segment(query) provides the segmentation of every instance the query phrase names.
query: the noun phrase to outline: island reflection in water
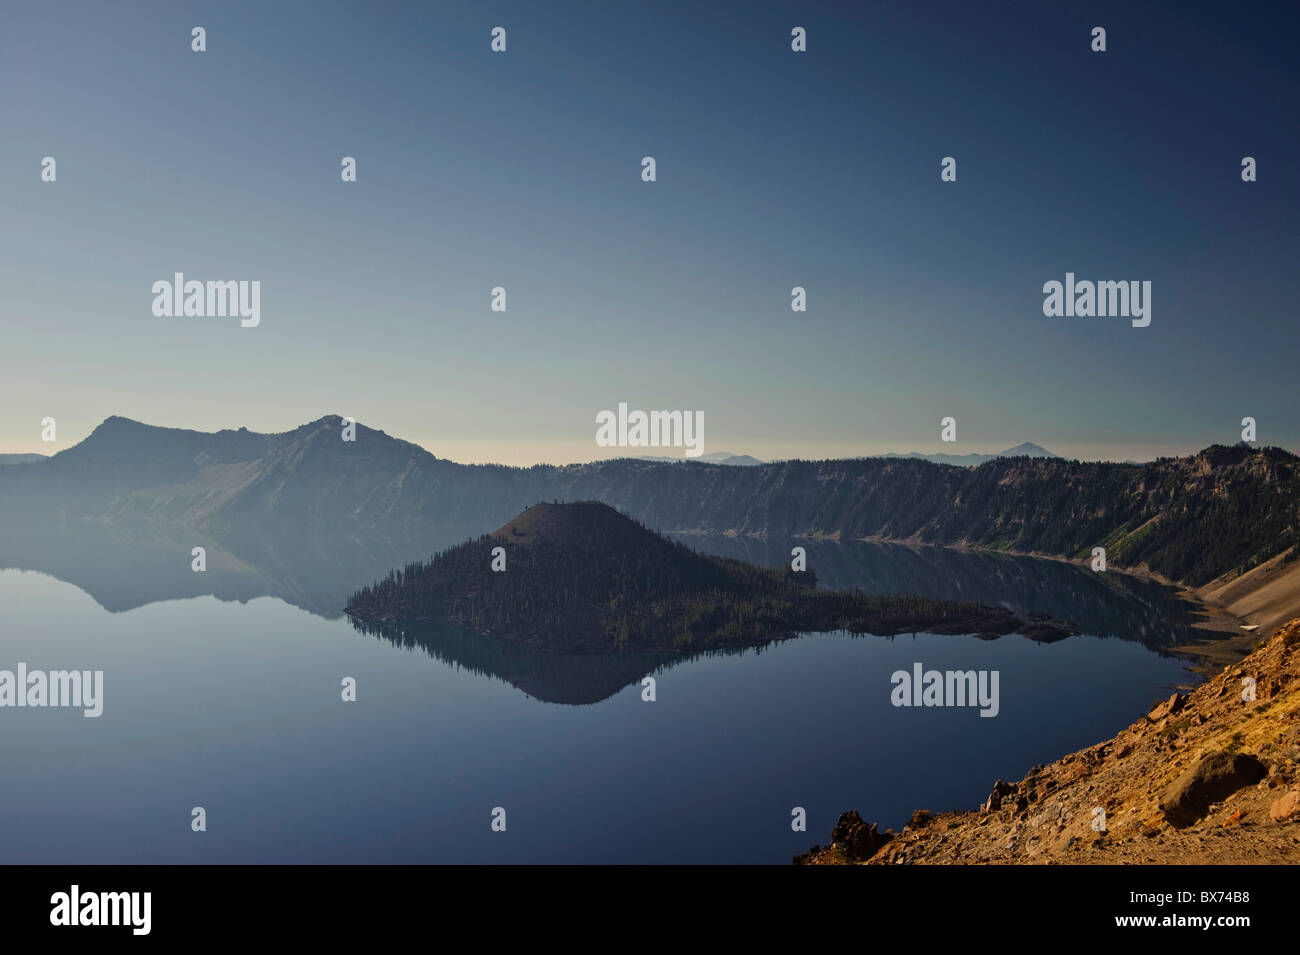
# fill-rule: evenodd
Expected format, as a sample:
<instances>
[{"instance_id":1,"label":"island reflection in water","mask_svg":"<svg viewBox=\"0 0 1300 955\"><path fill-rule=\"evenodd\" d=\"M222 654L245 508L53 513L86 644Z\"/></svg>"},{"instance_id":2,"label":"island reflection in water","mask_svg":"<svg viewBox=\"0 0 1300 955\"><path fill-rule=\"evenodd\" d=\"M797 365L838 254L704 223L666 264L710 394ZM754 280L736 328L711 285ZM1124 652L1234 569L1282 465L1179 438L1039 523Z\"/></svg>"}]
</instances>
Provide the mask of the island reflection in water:
<instances>
[{"instance_id":1,"label":"island reflection in water","mask_svg":"<svg viewBox=\"0 0 1300 955\"><path fill-rule=\"evenodd\" d=\"M121 612L153 602L206 595L243 603L260 596L273 596L325 619L339 619L348 595L397 566L430 555L428 542L375 535L281 532L274 531L220 535L136 519L97 523L82 522L10 524L0 545L0 567L41 571L82 588L109 612ZM1009 608L1024 619L1039 613L1070 624L1082 634L1137 642L1163 656L1191 640L1195 608L1170 587L1117 572L1095 573L1082 564L983 551L877 542L747 538L682 533L675 538L703 552L774 567L788 565L792 546L802 546L822 588L862 590L872 594L913 593L936 599L975 601ZM593 704L656 672L703 656L746 652L742 650L676 654L553 655L451 626L400 627L352 622L356 630L454 665L500 679L543 702ZM193 547L205 548L207 571L198 574L191 569ZM435 551L463 538L436 542Z\"/></svg>"}]
</instances>

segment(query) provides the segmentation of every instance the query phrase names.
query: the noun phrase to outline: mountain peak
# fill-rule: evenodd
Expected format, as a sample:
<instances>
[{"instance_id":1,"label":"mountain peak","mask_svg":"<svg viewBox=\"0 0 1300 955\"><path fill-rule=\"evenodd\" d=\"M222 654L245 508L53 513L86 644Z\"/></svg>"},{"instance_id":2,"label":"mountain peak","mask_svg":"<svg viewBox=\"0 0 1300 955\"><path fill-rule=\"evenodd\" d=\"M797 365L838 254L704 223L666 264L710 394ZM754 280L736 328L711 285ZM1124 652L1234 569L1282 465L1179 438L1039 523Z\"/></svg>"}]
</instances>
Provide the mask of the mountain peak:
<instances>
[{"instance_id":1,"label":"mountain peak","mask_svg":"<svg viewBox=\"0 0 1300 955\"><path fill-rule=\"evenodd\" d=\"M106 418L97 426L79 443L61 453L65 454L72 450L91 448L95 450L115 452L119 450L134 448L139 441L148 441L157 435L161 435L176 429L165 429L121 416L113 415Z\"/></svg>"},{"instance_id":2,"label":"mountain peak","mask_svg":"<svg viewBox=\"0 0 1300 955\"><path fill-rule=\"evenodd\" d=\"M682 653L730 647L759 646L809 630L847 629L856 632L1009 632L1020 625L1008 609L818 589L814 575L702 555L595 501L533 505L487 539L475 538L435 555L428 562L411 564L351 596L345 611L362 626L395 635L406 626L445 622L554 653L619 653L629 650ZM484 546L500 541L510 556L509 574L497 547Z\"/></svg>"},{"instance_id":3,"label":"mountain peak","mask_svg":"<svg viewBox=\"0 0 1300 955\"><path fill-rule=\"evenodd\" d=\"M94 428L91 434L115 433L131 429L146 428L150 426L136 420L117 415L110 415Z\"/></svg>"},{"instance_id":4,"label":"mountain peak","mask_svg":"<svg viewBox=\"0 0 1300 955\"><path fill-rule=\"evenodd\" d=\"M1054 458L1059 456L1032 442L1024 442L1016 446L998 453L997 457L1013 457L1020 456Z\"/></svg>"},{"instance_id":5,"label":"mountain peak","mask_svg":"<svg viewBox=\"0 0 1300 955\"><path fill-rule=\"evenodd\" d=\"M342 427L344 416L333 414L327 414L311 421L305 423L294 430L316 429L322 427Z\"/></svg>"},{"instance_id":6,"label":"mountain peak","mask_svg":"<svg viewBox=\"0 0 1300 955\"><path fill-rule=\"evenodd\" d=\"M529 507L490 535L494 538L503 538L517 544L537 543L562 544L599 536L607 536L612 532L623 534L642 532L649 536L651 532L610 506L598 501L563 502L540 503Z\"/></svg>"}]
</instances>

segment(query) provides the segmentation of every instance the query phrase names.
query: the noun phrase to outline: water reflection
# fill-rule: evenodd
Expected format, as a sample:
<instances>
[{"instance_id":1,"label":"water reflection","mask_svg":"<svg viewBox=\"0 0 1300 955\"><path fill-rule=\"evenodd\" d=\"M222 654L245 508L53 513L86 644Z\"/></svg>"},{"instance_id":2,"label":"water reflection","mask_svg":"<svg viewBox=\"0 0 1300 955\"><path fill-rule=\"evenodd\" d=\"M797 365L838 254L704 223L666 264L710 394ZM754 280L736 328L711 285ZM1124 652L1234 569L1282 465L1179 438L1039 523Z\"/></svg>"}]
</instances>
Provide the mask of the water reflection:
<instances>
[{"instance_id":1,"label":"water reflection","mask_svg":"<svg viewBox=\"0 0 1300 955\"><path fill-rule=\"evenodd\" d=\"M326 619L338 619L349 594L395 567L460 541L471 532L450 527L437 534L369 534L319 527L305 534L300 527L214 534L163 522L126 518L104 522L7 521L0 547L0 567L42 571L81 588L112 613L159 601L210 595L223 600L243 602L271 595ZM699 551L776 567L788 564L792 546L805 547L809 565L824 588L859 588L870 593L915 593L934 598L975 601L1010 608L1023 618L1040 613L1070 624L1081 633L1138 642L1161 655L1189 640L1194 608L1172 588L1115 572L1095 573L1081 564L989 552L885 543L741 538L718 535L675 535ZM501 679L541 701L585 705L605 699L661 668L694 659L696 655L645 654L557 656L447 627L401 627L354 624L360 631L462 668ZM191 570L193 547L206 549L207 571Z\"/></svg>"},{"instance_id":2,"label":"water reflection","mask_svg":"<svg viewBox=\"0 0 1300 955\"><path fill-rule=\"evenodd\" d=\"M791 547L800 546L807 550L808 564L823 586L835 589L857 587L869 593L915 593L936 599L969 600L992 606L1005 606L1024 618L1039 613L1070 624L1083 634L1137 641L1156 651L1177 647L1191 639L1196 607L1170 586L1113 571L1098 573L1079 563L975 550L878 542L727 537L722 535L674 535L701 551L775 567L789 564Z\"/></svg>"}]
</instances>

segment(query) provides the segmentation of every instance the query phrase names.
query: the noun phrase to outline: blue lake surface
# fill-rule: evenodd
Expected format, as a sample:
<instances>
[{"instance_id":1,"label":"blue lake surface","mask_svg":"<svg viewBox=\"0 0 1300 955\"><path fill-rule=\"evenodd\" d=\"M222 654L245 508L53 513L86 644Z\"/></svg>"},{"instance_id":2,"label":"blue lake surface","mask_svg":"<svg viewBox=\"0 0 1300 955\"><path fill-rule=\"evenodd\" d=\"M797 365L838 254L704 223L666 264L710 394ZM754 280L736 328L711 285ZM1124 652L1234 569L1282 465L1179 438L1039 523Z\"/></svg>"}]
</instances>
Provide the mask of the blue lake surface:
<instances>
[{"instance_id":1,"label":"blue lake surface","mask_svg":"<svg viewBox=\"0 0 1300 955\"><path fill-rule=\"evenodd\" d=\"M0 570L0 668L104 670L104 710L97 720L70 709L0 709L0 863L424 863L428 862L783 863L815 843L825 844L838 814L851 808L885 827L901 828L913 809L973 808L998 778L1019 779L1029 768L1112 735L1190 674L1160 643L1177 643L1179 627L1159 622L1178 602L1157 588L1106 580L1061 562L924 552L881 545L825 544L809 553L824 585L899 588L899 576L935 596L1006 594L1005 603L1073 619L1085 634L1045 644L1014 635L987 641L968 636L811 634L754 651L675 662L542 659L453 634L433 634L421 645L403 647L360 633L344 617L315 614L271 595L237 602L204 595L158 600L108 612L114 601L38 571ZM976 708L895 708L889 674L917 662L929 669L999 670L1000 713L981 719ZM643 702L639 678L653 669L658 699ZM789 550L777 542L750 558L773 563ZM206 808L207 832L191 832L191 808ZM342 702L340 680L356 678L358 702ZM808 831L791 831L792 808L807 809ZM490 829L493 807L506 809L506 832Z\"/></svg>"}]
</instances>

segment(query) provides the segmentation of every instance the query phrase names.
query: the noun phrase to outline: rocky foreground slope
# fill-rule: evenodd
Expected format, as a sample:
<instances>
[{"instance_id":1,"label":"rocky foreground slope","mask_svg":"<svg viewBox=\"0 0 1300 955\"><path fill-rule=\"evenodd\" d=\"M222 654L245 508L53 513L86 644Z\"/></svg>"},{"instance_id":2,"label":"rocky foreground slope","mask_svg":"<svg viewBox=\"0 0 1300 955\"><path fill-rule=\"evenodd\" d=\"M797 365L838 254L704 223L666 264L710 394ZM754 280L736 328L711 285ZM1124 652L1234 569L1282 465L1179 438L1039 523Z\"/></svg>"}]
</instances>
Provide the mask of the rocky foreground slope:
<instances>
[{"instance_id":1,"label":"rocky foreground slope","mask_svg":"<svg viewBox=\"0 0 1300 955\"><path fill-rule=\"evenodd\" d=\"M1162 701L1115 737L1046 765L1033 768L1019 783L996 782L986 801L978 810L936 813L918 809L901 833L881 832L852 811L840 817L828 848L816 847L794 860L798 864L1209 864L1300 863L1300 618L1281 627L1266 644L1191 692Z\"/></svg>"}]
</instances>

